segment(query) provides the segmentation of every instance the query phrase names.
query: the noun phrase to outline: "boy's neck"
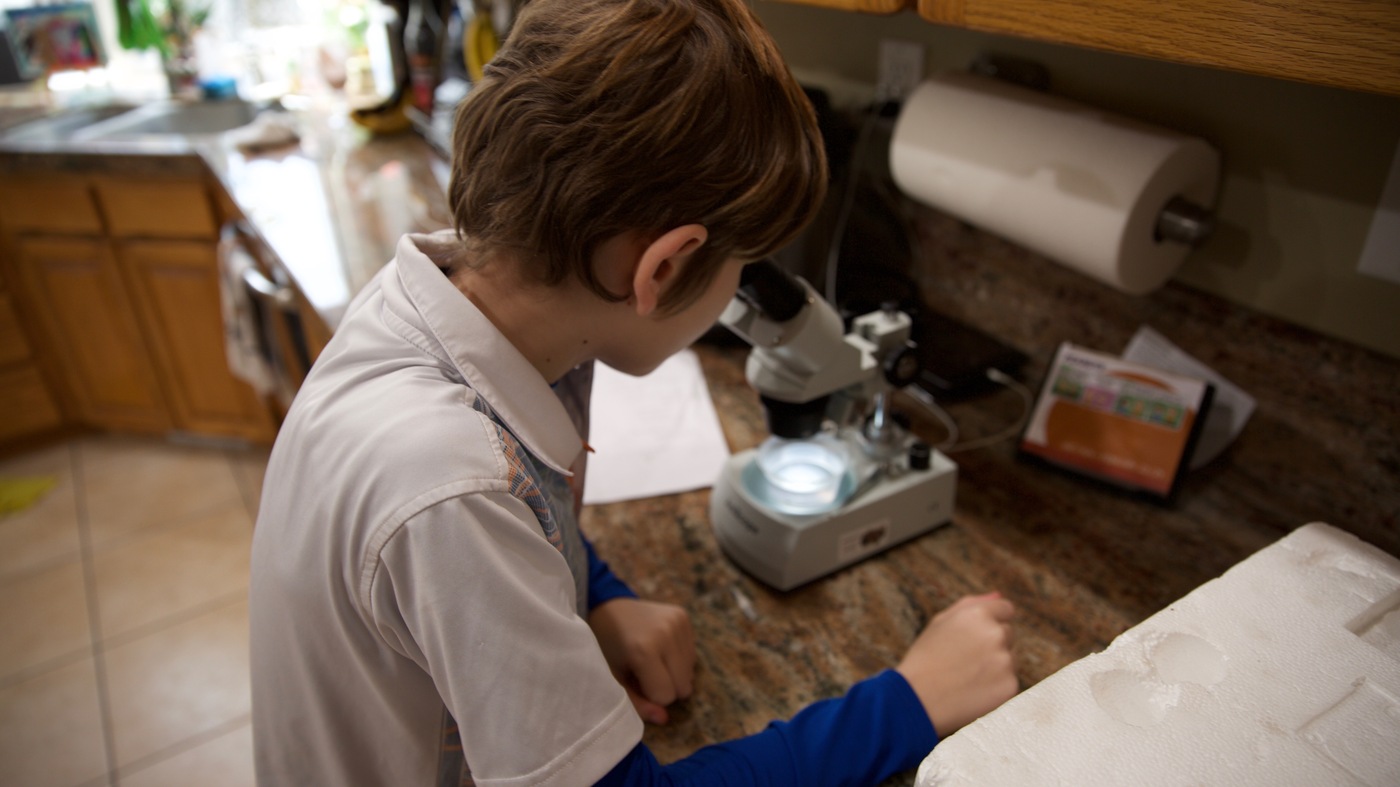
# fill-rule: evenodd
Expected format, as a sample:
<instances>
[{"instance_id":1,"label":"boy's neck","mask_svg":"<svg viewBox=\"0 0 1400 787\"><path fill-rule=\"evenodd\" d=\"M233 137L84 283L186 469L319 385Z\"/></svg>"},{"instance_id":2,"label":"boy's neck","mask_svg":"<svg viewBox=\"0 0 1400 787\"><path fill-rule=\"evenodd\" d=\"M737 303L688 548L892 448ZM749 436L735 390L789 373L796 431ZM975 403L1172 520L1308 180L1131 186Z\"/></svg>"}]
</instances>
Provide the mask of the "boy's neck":
<instances>
[{"instance_id":1,"label":"boy's neck","mask_svg":"<svg viewBox=\"0 0 1400 787\"><path fill-rule=\"evenodd\" d=\"M457 270L451 278L454 284L540 373L551 385L572 369L597 357L597 351L607 327L606 311L597 307L601 301L575 284L552 286L522 284L507 266L489 264L478 269L464 268Z\"/></svg>"}]
</instances>

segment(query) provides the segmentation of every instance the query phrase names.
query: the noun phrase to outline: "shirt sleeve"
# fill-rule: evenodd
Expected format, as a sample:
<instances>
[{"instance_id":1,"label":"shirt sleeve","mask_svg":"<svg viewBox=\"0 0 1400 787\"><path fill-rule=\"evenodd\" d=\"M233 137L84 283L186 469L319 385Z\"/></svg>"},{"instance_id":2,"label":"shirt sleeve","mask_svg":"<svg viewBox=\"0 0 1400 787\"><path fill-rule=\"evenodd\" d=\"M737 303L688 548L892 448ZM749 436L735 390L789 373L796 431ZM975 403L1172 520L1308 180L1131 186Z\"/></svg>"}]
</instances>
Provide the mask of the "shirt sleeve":
<instances>
[{"instance_id":1,"label":"shirt sleeve","mask_svg":"<svg viewBox=\"0 0 1400 787\"><path fill-rule=\"evenodd\" d=\"M899 672L890 669L855 685L844 697L816 702L786 722L774 722L756 735L706 747L678 762L662 767L644 744L639 744L596 784L600 787L634 787L656 785L696 787L761 785L765 787L840 787L878 784L891 776L916 767L938 742L938 735L913 690Z\"/></svg>"},{"instance_id":2,"label":"shirt sleeve","mask_svg":"<svg viewBox=\"0 0 1400 787\"><path fill-rule=\"evenodd\" d=\"M636 593L610 570L608 565L598 557L591 543L580 532L580 537L586 550L588 562L588 606L590 612L604 602L618 598L636 598Z\"/></svg>"},{"instance_id":3,"label":"shirt sleeve","mask_svg":"<svg viewBox=\"0 0 1400 787\"><path fill-rule=\"evenodd\" d=\"M463 753L478 786L512 787L544 783L568 773L567 782L591 783L615 764L641 739L642 725L623 688L612 675L591 628L576 614L574 581L564 557L541 536L536 518L525 504L505 492L489 490L451 496L423 508L383 537L370 595L373 622L381 637L427 672L459 728Z\"/></svg>"}]
</instances>

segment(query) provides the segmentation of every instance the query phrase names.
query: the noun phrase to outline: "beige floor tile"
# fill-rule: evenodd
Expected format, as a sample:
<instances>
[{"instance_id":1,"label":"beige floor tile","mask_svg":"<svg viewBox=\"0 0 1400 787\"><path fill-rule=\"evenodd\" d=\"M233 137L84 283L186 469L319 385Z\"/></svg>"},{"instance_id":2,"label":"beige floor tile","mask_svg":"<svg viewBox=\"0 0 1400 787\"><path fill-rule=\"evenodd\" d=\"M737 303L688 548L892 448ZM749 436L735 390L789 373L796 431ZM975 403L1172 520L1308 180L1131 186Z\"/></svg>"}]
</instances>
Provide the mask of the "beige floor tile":
<instances>
[{"instance_id":1,"label":"beige floor tile","mask_svg":"<svg viewBox=\"0 0 1400 787\"><path fill-rule=\"evenodd\" d=\"M99 548L145 527L171 523L243 500L226 452L219 449L176 445L155 439L115 437L86 438L77 445L86 516L94 545Z\"/></svg>"},{"instance_id":2,"label":"beige floor tile","mask_svg":"<svg viewBox=\"0 0 1400 787\"><path fill-rule=\"evenodd\" d=\"M113 648L104 653L112 728L118 768L128 766L243 718L247 718L251 710L248 651L248 614L246 602L237 602Z\"/></svg>"},{"instance_id":3,"label":"beige floor tile","mask_svg":"<svg viewBox=\"0 0 1400 787\"><path fill-rule=\"evenodd\" d=\"M75 560L0 582L0 629L4 634L0 641L0 686L30 670L61 658L91 655L91 635L82 564Z\"/></svg>"},{"instance_id":4,"label":"beige floor tile","mask_svg":"<svg viewBox=\"0 0 1400 787\"><path fill-rule=\"evenodd\" d=\"M184 523L146 530L96 553L93 558L96 597L104 641L134 631L210 603L246 592L248 585L252 527L248 513L241 501L230 501L219 510L197 516Z\"/></svg>"},{"instance_id":5,"label":"beige floor tile","mask_svg":"<svg viewBox=\"0 0 1400 787\"><path fill-rule=\"evenodd\" d=\"M30 508L0 518L0 579L54 563L77 558L80 548L72 456L69 446L65 444L44 449L0 462L0 477L52 476L57 483Z\"/></svg>"},{"instance_id":6,"label":"beige floor tile","mask_svg":"<svg viewBox=\"0 0 1400 787\"><path fill-rule=\"evenodd\" d=\"M0 784L28 787L69 787L102 777L107 767L94 663L90 658L0 690Z\"/></svg>"},{"instance_id":7,"label":"beige floor tile","mask_svg":"<svg viewBox=\"0 0 1400 787\"><path fill-rule=\"evenodd\" d=\"M120 787L188 787L195 784L201 787L253 787L255 782L251 725L245 724L232 731L131 774L123 774L119 781Z\"/></svg>"}]
</instances>

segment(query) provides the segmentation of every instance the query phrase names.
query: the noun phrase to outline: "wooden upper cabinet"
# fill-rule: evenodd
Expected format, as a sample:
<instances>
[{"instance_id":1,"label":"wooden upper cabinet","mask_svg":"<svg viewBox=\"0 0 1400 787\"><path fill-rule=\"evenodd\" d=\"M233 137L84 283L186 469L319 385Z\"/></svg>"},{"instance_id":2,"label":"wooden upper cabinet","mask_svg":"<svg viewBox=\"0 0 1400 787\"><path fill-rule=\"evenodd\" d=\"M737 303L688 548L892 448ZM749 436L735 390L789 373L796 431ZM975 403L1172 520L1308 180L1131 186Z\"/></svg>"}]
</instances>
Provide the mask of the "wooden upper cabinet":
<instances>
[{"instance_id":1,"label":"wooden upper cabinet","mask_svg":"<svg viewBox=\"0 0 1400 787\"><path fill-rule=\"evenodd\" d=\"M914 0L779 0L785 2L824 7L839 10L879 14L892 14L906 8L913 7Z\"/></svg>"},{"instance_id":2,"label":"wooden upper cabinet","mask_svg":"<svg viewBox=\"0 0 1400 787\"><path fill-rule=\"evenodd\" d=\"M1390 95L1400 95L1400 0L1335 0L1328 2L1293 0L917 0L919 13L930 21L1096 49Z\"/></svg>"}]
</instances>

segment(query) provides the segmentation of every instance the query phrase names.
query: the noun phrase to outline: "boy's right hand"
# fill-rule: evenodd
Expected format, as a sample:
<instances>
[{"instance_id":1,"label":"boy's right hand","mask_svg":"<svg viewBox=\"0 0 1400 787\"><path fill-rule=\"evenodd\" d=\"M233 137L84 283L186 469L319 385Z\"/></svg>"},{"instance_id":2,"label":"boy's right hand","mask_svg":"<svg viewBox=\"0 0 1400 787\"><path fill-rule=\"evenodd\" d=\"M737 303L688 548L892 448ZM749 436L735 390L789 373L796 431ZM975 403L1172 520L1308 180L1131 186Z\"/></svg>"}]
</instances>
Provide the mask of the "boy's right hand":
<instances>
[{"instance_id":1,"label":"boy's right hand","mask_svg":"<svg viewBox=\"0 0 1400 787\"><path fill-rule=\"evenodd\" d=\"M923 705L940 737L944 737L992 710L1016 694L1018 686L1010 650L1011 638L1010 621L1014 614L1014 606L997 592L985 595L963 597L935 617L918 637L896 669L911 685Z\"/></svg>"}]
</instances>

